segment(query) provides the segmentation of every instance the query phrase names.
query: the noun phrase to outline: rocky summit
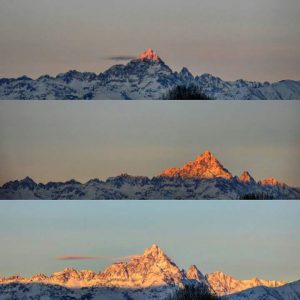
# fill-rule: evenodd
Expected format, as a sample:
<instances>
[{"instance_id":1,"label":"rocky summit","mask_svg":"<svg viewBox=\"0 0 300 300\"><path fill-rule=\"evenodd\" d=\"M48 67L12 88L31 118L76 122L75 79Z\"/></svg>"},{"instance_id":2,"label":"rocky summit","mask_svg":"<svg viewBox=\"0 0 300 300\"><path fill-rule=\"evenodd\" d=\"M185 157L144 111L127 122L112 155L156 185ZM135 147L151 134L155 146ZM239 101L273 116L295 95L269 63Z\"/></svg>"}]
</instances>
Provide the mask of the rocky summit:
<instances>
[{"instance_id":1,"label":"rocky summit","mask_svg":"<svg viewBox=\"0 0 300 300\"><path fill-rule=\"evenodd\" d=\"M208 179L219 178L230 179L234 176L226 169L222 165L213 154L209 151L205 151L203 154L198 157L193 161L186 164L180 168L171 168L164 171L160 176L169 177L173 177L194 178L204 178Z\"/></svg>"},{"instance_id":2,"label":"rocky summit","mask_svg":"<svg viewBox=\"0 0 300 300\"><path fill-rule=\"evenodd\" d=\"M128 262L115 263L99 273L88 270L77 270L68 268L62 271L53 273L49 276L38 274L28 278L14 276L0 279L0 299L32 299L36 300L45 299L79 299L134 300L150 299L167 300L178 289L188 286L196 286L200 289L210 290L225 299L247 299L259 300L265 299L280 300L284 299L291 300L300 299L298 294L300 287L299 282L289 284L283 281L265 280L254 278L246 280L239 280L221 272L217 272L204 275L194 264L186 271L179 268L164 252L158 245L154 244L139 255L132 255ZM282 295L290 296L283 299Z\"/></svg>"},{"instance_id":3,"label":"rocky summit","mask_svg":"<svg viewBox=\"0 0 300 300\"><path fill-rule=\"evenodd\" d=\"M65 73L61 73L54 77L47 75L43 75L36 79L33 79L27 76L22 76L18 78L0 78L0 99L7 100L11 99L22 100L38 99L39 100L88 100L92 99L99 100L107 99L116 100L164 99L165 94L171 89L179 85L193 85L201 89L205 95L211 99L226 100L268 100L300 100L300 81L284 80L274 83L264 82L264 83L248 81L241 79L234 81L225 81L220 78L207 73L195 76L184 66L180 72L174 71L167 65L154 50L148 49L126 64L118 64L101 73L97 74L89 72L80 72L72 70Z\"/></svg>"},{"instance_id":4,"label":"rocky summit","mask_svg":"<svg viewBox=\"0 0 300 300\"><path fill-rule=\"evenodd\" d=\"M150 178L143 176L132 176L125 174L109 178L105 182L98 179L92 179L85 183L74 180L69 180L65 182L59 182L37 183L28 177L21 180L10 181L4 184L0 189L0 199L113 199L198 199L259 199L263 200L270 199L300 199L300 188L291 187L273 178L257 181L246 171L239 177L232 175L219 161L210 151L206 151L193 161L189 162L182 167L167 169L157 176Z\"/></svg>"},{"instance_id":5,"label":"rocky summit","mask_svg":"<svg viewBox=\"0 0 300 300\"><path fill-rule=\"evenodd\" d=\"M133 257L128 263L117 263L109 267L100 274L100 280L106 285L126 287L141 287L146 288L156 286L172 285L183 286L183 277L181 272L179 269L170 259L157 245L153 244L151 247L146 249L143 255Z\"/></svg>"},{"instance_id":6,"label":"rocky summit","mask_svg":"<svg viewBox=\"0 0 300 300\"><path fill-rule=\"evenodd\" d=\"M147 50L139 55L139 59L143 61L145 60L156 61L161 61L160 57L158 55L155 51L150 48L147 49Z\"/></svg>"},{"instance_id":7,"label":"rocky summit","mask_svg":"<svg viewBox=\"0 0 300 300\"><path fill-rule=\"evenodd\" d=\"M250 183L248 184L255 183L255 179L252 177L248 171L245 171L240 175L239 180L244 183Z\"/></svg>"},{"instance_id":8,"label":"rocky summit","mask_svg":"<svg viewBox=\"0 0 300 300\"><path fill-rule=\"evenodd\" d=\"M240 280L233 277L222 272L214 272L209 274L208 274L206 278L209 283L213 288L213 289L217 294L222 296L227 295L233 294L258 286L272 287L273 288L281 286L287 284L287 282L283 281L269 280L265 280L254 277L250 279L244 280Z\"/></svg>"}]
</instances>

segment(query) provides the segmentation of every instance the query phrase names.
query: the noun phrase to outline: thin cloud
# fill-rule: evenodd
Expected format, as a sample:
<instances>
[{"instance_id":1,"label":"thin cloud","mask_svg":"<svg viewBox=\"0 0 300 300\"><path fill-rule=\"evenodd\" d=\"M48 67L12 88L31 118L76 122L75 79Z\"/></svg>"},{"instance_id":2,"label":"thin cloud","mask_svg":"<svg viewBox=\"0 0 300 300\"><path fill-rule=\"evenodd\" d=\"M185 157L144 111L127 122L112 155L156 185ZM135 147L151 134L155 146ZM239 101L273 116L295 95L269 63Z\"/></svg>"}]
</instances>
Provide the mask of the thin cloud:
<instances>
[{"instance_id":1,"label":"thin cloud","mask_svg":"<svg viewBox=\"0 0 300 300\"><path fill-rule=\"evenodd\" d=\"M123 256L121 257L111 258L112 261L120 261L129 260L133 258L136 258L140 256L139 254L132 254L134 255Z\"/></svg>"},{"instance_id":2,"label":"thin cloud","mask_svg":"<svg viewBox=\"0 0 300 300\"><path fill-rule=\"evenodd\" d=\"M98 257L94 256L74 256L70 255L68 256L62 256L55 258L58 260L94 260L109 259L108 257L102 256Z\"/></svg>"},{"instance_id":3,"label":"thin cloud","mask_svg":"<svg viewBox=\"0 0 300 300\"><path fill-rule=\"evenodd\" d=\"M133 254L135 255L131 255L119 257L98 256L78 256L72 255L62 256L56 257L56 260L107 260L115 262L124 261L131 260L129 259L135 258L139 256L141 256L137 254Z\"/></svg>"},{"instance_id":4,"label":"thin cloud","mask_svg":"<svg viewBox=\"0 0 300 300\"><path fill-rule=\"evenodd\" d=\"M106 57L110 60L117 61L124 61L131 60L136 58L136 56L128 55L116 55L118 56L114 56Z\"/></svg>"}]
</instances>

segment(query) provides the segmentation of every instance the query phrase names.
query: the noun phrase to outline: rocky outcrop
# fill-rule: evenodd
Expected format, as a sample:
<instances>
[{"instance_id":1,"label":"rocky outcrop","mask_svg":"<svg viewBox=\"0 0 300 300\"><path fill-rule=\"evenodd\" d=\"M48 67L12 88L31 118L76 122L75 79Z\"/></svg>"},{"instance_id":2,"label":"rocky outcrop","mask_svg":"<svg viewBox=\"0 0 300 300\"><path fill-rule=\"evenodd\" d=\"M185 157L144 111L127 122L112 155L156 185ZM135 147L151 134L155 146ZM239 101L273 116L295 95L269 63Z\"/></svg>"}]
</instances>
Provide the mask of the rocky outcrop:
<instances>
[{"instance_id":1,"label":"rocky outcrop","mask_svg":"<svg viewBox=\"0 0 300 300\"><path fill-rule=\"evenodd\" d=\"M234 176L226 169L223 166L217 159L210 151L206 151L198 157L193 161L186 164L182 167L178 168L171 168L164 171L160 176L167 177L174 177L193 178L210 179L219 178L230 179Z\"/></svg>"},{"instance_id":2,"label":"rocky outcrop","mask_svg":"<svg viewBox=\"0 0 300 300\"><path fill-rule=\"evenodd\" d=\"M288 283L284 281L266 280L259 279L255 277L247 280L240 280L233 277L225 274L221 272L215 272L207 275L207 280L209 284L218 295L227 295L235 293L254 287L258 286L275 287L279 287Z\"/></svg>"},{"instance_id":3,"label":"rocky outcrop","mask_svg":"<svg viewBox=\"0 0 300 300\"><path fill-rule=\"evenodd\" d=\"M253 177L252 177L248 171L244 171L240 176L239 178L240 182L251 184L256 182Z\"/></svg>"},{"instance_id":4,"label":"rocky outcrop","mask_svg":"<svg viewBox=\"0 0 300 300\"><path fill-rule=\"evenodd\" d=\"M288 187L288 185L284 183L279 181L276 179L272 177L270 177L259 181L258 183L264 186L273 186L284 187Z\"/></svg>"}]
</instances>

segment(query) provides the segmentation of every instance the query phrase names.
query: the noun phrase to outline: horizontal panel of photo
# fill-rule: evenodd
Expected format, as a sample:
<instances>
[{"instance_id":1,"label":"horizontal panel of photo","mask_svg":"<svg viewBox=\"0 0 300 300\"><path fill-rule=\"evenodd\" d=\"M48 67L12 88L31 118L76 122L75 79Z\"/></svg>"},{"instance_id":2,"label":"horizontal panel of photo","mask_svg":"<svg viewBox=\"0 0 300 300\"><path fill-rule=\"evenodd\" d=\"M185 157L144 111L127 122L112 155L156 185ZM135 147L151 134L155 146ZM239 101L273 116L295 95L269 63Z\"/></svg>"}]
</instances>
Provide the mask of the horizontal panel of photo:
<instances>
[{"instance_id":1,"label":"horizontal panel of photo","mask_svg":"<svg viewBox=\"0 0 300 300\"><path fill-rule=\"evenodd\" d=\"M300 102L294 101L287 103L280 102L244 103L238 102L224 103L187 101L174 103L138 102L131 104L120 102L103 101L89 104L81 102L63 103L57 101L24 103L20 102L2 101L0 105L0 160L1 164L0 191L0 199L157 199L259 199L263 200L280 199L300 199L299 130Z\"/></svg>"},{"instance_id":2,"label":"horizontal panel of photo","mask_svg":"<svg viewBox=\"0 0 300 300\"><path fill-rule=\"evenodd\" d=\"M234 0L221 1L217 0L167 0L157 4L147 0L109 1L99 1L91 0L88 5L83 1L53 0L55 1L37 1L33 4L22 1L1 1L0 8L1 31L0 60L0 99L69 100L193 100L300 100L299 40L300 30L299 14L300 10L298 2L294 0L279 1L267 0L238 1Z\"/></svg>"},{"instance_id":3,"label":"horizontal panel of photo","mask_svg":"<svg viewBox=\"0 0 300 300\"><path fill-rule=\"evenodd\" d=\"M257 300L261 299L284 300L299 300L300 285L299 276L299 223L300 201L275 201L271 203L252 201L239 202L229 201L209 201L205 202L185 201L172 202L168 201L158 201L140 202L108 201L100 203L93 201L79 202L27 201L14 202L6 201L0 203L0 239L1 243L0 256L0 299L60 299L151 300L179 300L184 299L203 300Z\"/></svg>"}]
</instances>

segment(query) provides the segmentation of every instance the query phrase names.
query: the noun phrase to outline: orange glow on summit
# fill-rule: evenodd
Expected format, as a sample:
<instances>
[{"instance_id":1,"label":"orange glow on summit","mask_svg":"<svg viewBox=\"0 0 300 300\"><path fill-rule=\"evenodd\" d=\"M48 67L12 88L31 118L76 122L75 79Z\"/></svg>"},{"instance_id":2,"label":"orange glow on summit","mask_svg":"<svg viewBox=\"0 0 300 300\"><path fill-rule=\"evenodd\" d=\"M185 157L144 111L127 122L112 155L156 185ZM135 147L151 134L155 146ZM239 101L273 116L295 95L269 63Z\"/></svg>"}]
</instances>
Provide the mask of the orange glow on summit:
<instances>
[{"instance_id":1,"label":"orange glow on summit","mask_svg":"<svg viewBox=\"0 0 300 300\"><path fill-rule=\"evenodd\" d=\"M139 59L142 60L146 60L159 61L160 59L160 58L156 52L150 48L147 49L147 50L139 55Z\"/></svg>"},{"instance_id":2,"label":"orange glow on summit","mask_svg":"<svg viewBox=\"0 0 300 300\"><path fill-rule=\"evenodd\" d=\"M206 151L198 157L193 161L186 164L180 168L171 168L164 171L160 176L169 177L177 177L177 176L181 177L202 178L206 178L210 179L215 178L219 178L232 179L233 177L231 173L225 168L223 166L217 159L210 151Z\"/></svg>"}]
</instances>

